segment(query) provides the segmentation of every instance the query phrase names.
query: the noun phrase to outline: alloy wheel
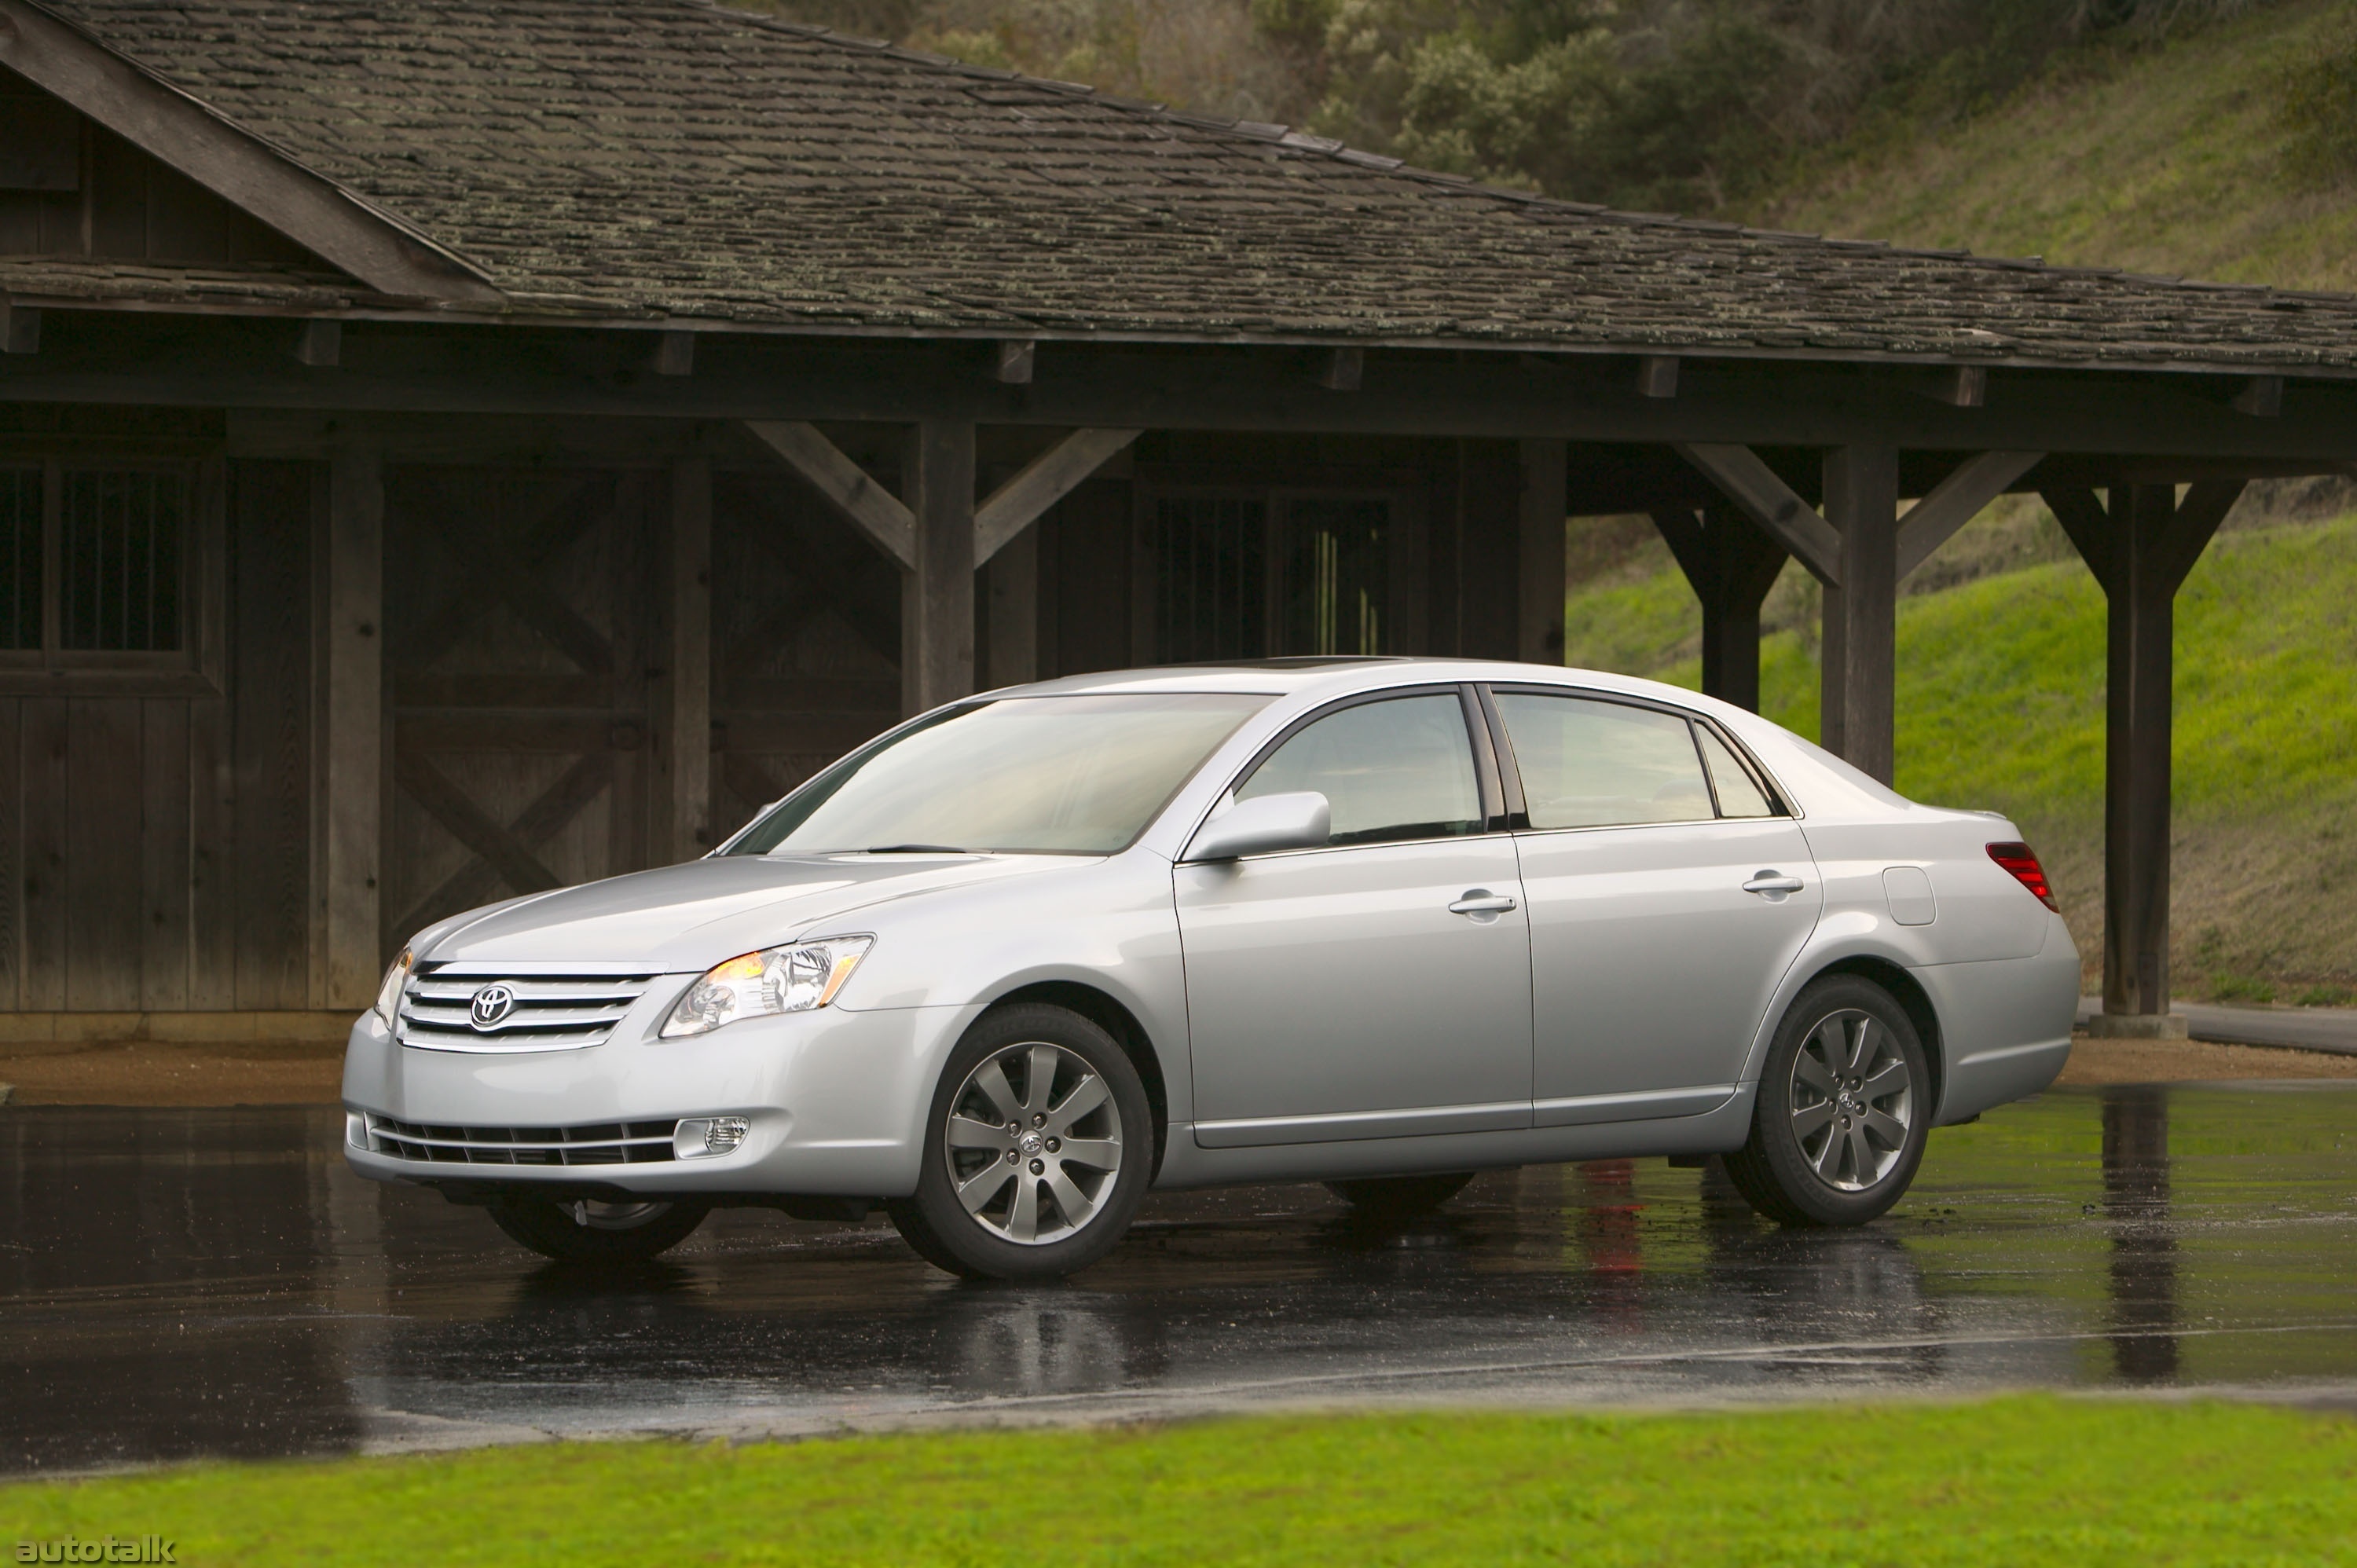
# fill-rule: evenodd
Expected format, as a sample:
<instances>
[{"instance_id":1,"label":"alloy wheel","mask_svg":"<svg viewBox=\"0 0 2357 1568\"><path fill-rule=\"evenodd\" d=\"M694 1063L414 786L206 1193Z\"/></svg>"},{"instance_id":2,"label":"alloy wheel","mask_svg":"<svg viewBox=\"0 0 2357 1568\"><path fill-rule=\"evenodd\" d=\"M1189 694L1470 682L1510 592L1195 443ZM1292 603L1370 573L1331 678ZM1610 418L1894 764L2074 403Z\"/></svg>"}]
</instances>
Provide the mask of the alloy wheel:
<instances>
[{"instance_id":1,"label":"alloy wheel","mask_svg":"<svg viewBox=\"0 0 2357 1568\"><path fill-rule=\"evenodd\" d=\"M1861 1192L1879 1183L1901 1159L1916 1114L1913 1076L1896 1041L1879 1021L1863 1010L1845 1009L1830 1014L1810 1031L1794 1058L1790 1099L1792 1129L1805 1163L1824 1185L1843 1192Z\"/></svg>"},{"instance_id":2,"label":"alloy wheel","mask_svg":"<svg viewBox=\"0 0 2357 1568\"><path fill-rule=\"evenodd\" d=\"M943 1129L946 1159L959 1203L974 1222L994 1237L1025 1246L1063 1241L1092 1221L1114 1187L1123 1155L1121 1118L1109 1086L1083 1057L1060 1046L1033 1040L995 1051L970 1072L953 1099Z\"/></svg>"}]
</instances>

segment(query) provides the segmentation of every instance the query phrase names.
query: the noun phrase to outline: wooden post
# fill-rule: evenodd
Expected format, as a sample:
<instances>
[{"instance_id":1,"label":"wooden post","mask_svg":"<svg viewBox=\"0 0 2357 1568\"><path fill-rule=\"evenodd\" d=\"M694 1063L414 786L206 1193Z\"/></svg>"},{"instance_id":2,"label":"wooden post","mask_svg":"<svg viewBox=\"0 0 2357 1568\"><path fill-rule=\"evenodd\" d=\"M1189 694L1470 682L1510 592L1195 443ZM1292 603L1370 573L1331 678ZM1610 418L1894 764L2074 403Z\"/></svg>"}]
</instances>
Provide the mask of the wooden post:
<instances>
[{"instance_id":1,"label":"wooden post","mask_svg":"<svg viewBox=\"0 0 2357 1568\"><path fill-rule=\"evenodd\" d=\"M372 1000L381 973L379 858L382 852L383 485L381 453L371 446L339 449L330 457L324 637L325 868L320 929L326 954L323 1007L364 1008Z\"/></svg>"},{"instance_id":2,"label":"wooden post","mask_svg":"<svg viewBox=\"0 0 2357 1568\"><path fill-rule=\"evenodd\" d=\"M1822 679L1823 737L1825 747L1887 785L1893 779L1895 757L1895 633L1899 478L1896 449L1878 446L1844 446L1828 451L1824 464L1824 516L1840 536L1839 588L1828 586L1824 596Z\"/></svg>"},{"instance_id":3,"label":"wooden post","mask_svg":"<svg viewBox=\"0 0 2357 1568\"><path fill-rule=\"evenodd\" d=\"M1702 681L1706 694L1759 712L1760 609L1789 555L1784 548L1731 505L1713 505L1696 512L1682 509L1661 509L1652 516L1702 606Z\"/></svg>"},{"instance_id":4,"label":"wooden post","mask_svg":"<svg viewBox=\"0 0 2357 1568\"><path fill-rule=\"evenodd\" d=\"M1519 553L1517 657L1521 661L1559 665L1565 661L1566 465L1566 443L1560 440L1527 439L1520 443L1521 484L1518 514Z\"/></svg>"},{"instance_id":5,"label":"wooden post","mask_svg":"<svg viewBox=\"0 0 2357 1568\"><path fill-rule=\"evenodd\" d=\"M658 691L653 801L648 860L660 865L697 858L712 846L711 794L711 714L712 710L711 586L712 473L708 457L688 456L672 464L664 678Z\"/></svg>"},{"instance_id":6,"label":"wooden post","mask_svg":"<svg viewBox=\"0 0 2357 1568\"><path fill-rule=\"evenodd\" d=\"M2243 487L2241 481L2196 483L2179 506L2173 485L2155 484L2115 487L2108 515L2089 491L2047 491L2045 497L2107 595L2104 949L2104 1010L2092 1025L2097 1034L2182 1038L2185 1020L2170 1013L2169 954L2174 596Z\"/></svg>"},{"instance_id":7,"label":"wooden post","mask_svg":"<svg viewBox=\"0 0 2357 1568\"><path fill-rule=\"evenodd\" d=\"M987 626L986 682L991 687L1027 683L1039 678L1039 525L1035 523L1017 534L990 557L984 571L988 605Z\"/></svg>"},{"instance_id":8,"label":"wooden post","mask_svg":"<svg viewBox=\"0 0 2357 1568\"><path fill-rule=\"evenodd\" d=\"M974 690L975 451L973 422L928 420L912 428L904 479L905 499L914 521L912 563L903 581L903 687L905 710L912 714L971 693Z\"/></svg>"}]
</instances>

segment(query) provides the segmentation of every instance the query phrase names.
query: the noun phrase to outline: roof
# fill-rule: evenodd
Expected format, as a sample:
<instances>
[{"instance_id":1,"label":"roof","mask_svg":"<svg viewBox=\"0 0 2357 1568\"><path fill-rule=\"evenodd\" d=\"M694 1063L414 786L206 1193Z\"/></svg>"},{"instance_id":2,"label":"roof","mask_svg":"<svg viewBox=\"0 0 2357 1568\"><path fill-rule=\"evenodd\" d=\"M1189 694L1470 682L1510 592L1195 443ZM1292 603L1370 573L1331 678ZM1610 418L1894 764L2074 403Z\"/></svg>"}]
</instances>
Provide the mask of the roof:
<instances>
[{"instance_id":1,"label":"roof","mask_svg":"<svg viewBox=\"0 0 2357 1568\"><path fill-rule=\"evenodd\" d=\"M1761 231L1548 200L1416 170L1280 126L1205 119L686 0L38 0L44 8L489 282L500 297L443 302L457 314L640 321L866 334L1363 343L2357 371L2357 297L2190 283ZM238 280L167 276L168 269L4 260L0 288L30 296L62 268L77 299L233 300ZM321 279L274 277L256 306L334 292Z\"/></svg>"}]
</instances>

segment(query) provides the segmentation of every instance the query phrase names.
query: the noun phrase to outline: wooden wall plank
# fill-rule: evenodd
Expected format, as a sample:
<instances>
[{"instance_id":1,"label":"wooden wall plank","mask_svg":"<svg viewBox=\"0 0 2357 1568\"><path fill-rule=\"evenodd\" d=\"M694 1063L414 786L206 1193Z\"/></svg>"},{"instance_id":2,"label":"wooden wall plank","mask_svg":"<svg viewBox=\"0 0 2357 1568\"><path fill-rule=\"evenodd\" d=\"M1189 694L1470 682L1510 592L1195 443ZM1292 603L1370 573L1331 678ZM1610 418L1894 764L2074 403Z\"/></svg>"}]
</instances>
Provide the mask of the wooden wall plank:
<instances>
[{"instance_id":1,"label":"wooden wall plank","mask_svg":"<svg viewBox=\"0 0 2357 1568\"><path fill-rule=\"evenodd\" d=\"M27 1011L58 1011L65 1006L67 969L67 819L69 797L67 704L64 699L41 698L23 702L20 746L23 811L24 967L20 1004Z\"/></svg>"},{"instance_id":2,"label":"wooden wall plank","mask_svg":"<svg viewBox=\"0 0 2357 1568\"><path fill-rule=\"evenodd\" d=\"M189 703L189 893L191 967L188 1005L195 1011L234 1008L236 960L234 821L235 796L229 703L225 698L201 698Z\"/></svg>"},{"instance_id":3,"label":"wooden wall plank","mask_svg":"<svg viewBox=\"0 0 2357 1568\"><path fill-rule=\"evenodd\" d=\"M14 699L0 699L0 1011L13 1011L23 1005L20 996L24 963L23 942L23 906L25 874L23 855L24 799L20 746L23 703Z\"/></svg>"},{"instance_id":4,"label":"wooden wall plank","mask_svg":"<svg viewBox=\"0 0 2357 1568\"><path fill-rule=\"evenodd\" d=\"M142 938L141 765L143 702L135 698L77 698L68 702L67 1007L75 1011L135 1011L140 1005L144 943Z\"/></svg>"},{"instance_id":5,"label":"wooden wall plank","mask_svg":"<svg viewBox=\"0 0 2357 1568\"><path fill-rule=\"evenodd\" d=\"M140 993L142 1009L178 1011L189 1007L191 917L189 699L152 697L142 702L142 816L143 953Z\"/></svg>"},{"instance_id":6,"label":"wooden wall plank","mask_svg":"<svg viewBox=\"0 0 2357 1568\"><path fill-rule=\"evenodd\" d=\"M315 508L325 503L323 466L255 461L238 464L233 531L231 751L235 779L235 1006L243 1009L303 1008L309 1003L310 795L312 542Z\"/></svg>"},{"instance_id":7,"label":"wooden wall plank","mask_svg":"<svg viewBox=\"0 0 2357 1568\"><path fill-rule=\"evenodd\" d=\"M325 852L321 942L326 972L314 1005L367 1007L378 983L381 828L382 659L384 495L381 455L368 447L340 452L330 464L325 610L320 641L325 660L323 761Z\"/></svg>"}]
</instances>

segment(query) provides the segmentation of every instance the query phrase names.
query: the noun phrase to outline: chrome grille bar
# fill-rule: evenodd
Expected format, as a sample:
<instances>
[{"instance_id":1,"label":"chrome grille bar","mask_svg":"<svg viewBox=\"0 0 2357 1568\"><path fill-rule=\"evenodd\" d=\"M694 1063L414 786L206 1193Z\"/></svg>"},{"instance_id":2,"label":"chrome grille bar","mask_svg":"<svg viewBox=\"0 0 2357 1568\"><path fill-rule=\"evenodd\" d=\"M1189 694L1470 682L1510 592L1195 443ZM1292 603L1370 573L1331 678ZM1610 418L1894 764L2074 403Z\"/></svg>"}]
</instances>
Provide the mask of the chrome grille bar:
<instances>
[{"instance_id":1,"label":"chrome grille bar","mask_svg":"<svg viewBox=\"0 0 2357 1568\"><path fill-rule=\"evenodd\" d=\"M414 1123L371 1113L366 1117L371 1151L418 1163L565 1166L669 1162L674 1159L675 1120L595 1124L572 1127L474 1127Z\"/></svg>"},{"instance_id":2,"label":"chrome grille bar","mask_svg":"<svg viewBox=\"0 0 2357 1568\"><path fill-rule=\"evenodd\" d=\"M650 969L620 973L604 966L587 966L584 973L529 973L511 977L469 963L478 973L458 973L439 967L420 972L404 990L396 1035L402 1045L414 1048L480 1053L539 1051L584 1048L603 1043L658 976ZM471 1005L476 993L492 984L502 985L513 997L510 1011L487 1026L475 1024Z\"/></svg>"}]
</instances>

